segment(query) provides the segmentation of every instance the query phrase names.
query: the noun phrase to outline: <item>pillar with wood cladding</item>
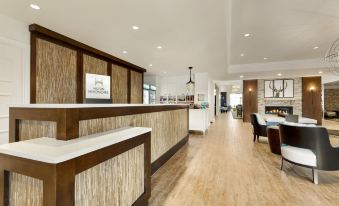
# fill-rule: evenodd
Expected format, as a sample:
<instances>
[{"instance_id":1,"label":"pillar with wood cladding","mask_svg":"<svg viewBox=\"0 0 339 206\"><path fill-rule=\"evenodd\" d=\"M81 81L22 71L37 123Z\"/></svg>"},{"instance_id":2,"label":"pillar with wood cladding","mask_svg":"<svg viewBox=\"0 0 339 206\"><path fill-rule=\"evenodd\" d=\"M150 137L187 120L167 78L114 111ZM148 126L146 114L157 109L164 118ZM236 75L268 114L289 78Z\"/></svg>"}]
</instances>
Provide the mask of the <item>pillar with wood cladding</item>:
<instances>
[{"instance_id":1,"label":"pillar with wood cladding","mask_svg":"<svg viewBox=\"0 0 339 206\"><path fill-rule=\"evenodd\" d=\"M258 81L256 80L244 80L243 83L243 121L246 122L250 122L250 114L253 113L257 113L258 111L257 91L258 87Z\"/></svg>"}]
</instances>

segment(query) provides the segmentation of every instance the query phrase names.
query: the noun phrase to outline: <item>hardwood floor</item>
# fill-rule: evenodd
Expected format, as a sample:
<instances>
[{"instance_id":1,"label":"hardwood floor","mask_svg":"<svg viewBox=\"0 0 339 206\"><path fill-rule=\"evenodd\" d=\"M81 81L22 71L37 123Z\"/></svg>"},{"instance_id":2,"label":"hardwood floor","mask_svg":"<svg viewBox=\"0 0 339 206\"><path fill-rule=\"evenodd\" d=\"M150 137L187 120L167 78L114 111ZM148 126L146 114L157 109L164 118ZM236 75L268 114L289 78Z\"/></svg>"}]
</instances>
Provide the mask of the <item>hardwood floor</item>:
<instances>
[{"instance_id":1,"label":"hardwood floor","mask_svg":"<svg viewBox=\"0 0 339 206\"><path fill-rule=\"evenodd\" d=\"M314 185L311 181L311 170L303 168L286 163L284 171L280 171L281 157L271 153L266 139L262 137L259 143L253 143L250 124L232 118L230 114L222 114L210 128L206 135L190 135L189 144L183 148L158 171L152 178L152 195L150 201L151 206L194 206L263 205L339 205L339 172L319 172L319 185Z\"/></svg>"}]
</instances>

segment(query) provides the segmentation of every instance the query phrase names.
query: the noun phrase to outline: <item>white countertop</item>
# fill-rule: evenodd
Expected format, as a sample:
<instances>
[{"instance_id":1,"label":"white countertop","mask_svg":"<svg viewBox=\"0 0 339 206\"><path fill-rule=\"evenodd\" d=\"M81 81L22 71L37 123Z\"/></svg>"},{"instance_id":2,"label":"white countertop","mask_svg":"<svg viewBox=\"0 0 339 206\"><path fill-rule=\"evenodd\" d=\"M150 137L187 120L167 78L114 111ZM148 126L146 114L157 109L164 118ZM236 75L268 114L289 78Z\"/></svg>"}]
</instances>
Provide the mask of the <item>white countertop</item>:
<instances>
[{"instance_id":1,"label":"white countertop","mask_svg":"<svg viewBox=\"0 0 339 206\"><path fill-rule=\"evenodd\" d=\"M30 140L0 145L0 153L19 157L23 158L47 163L55 164L69 160L83 155L106 147L123 141L151 131L151 128L137 127L128 127L124 128L82 137L75 139L66 141L60 140L53 138L44 137Z\"/></svg>"},{"instance_id":2,"label":"white countertop","mask_svg":"<svg viewBox=\"0 0 339 206\"><path fill-rule=\"evenodd\" d=\"M184 106L182 105L187 106L187 104L142 104L20 104L16 105L10 105L10 107L21 108L98 108L103 107L101 108L114 107L145 107L164 106L177 106L179 105Z\"/></svg>"}]
</instances>

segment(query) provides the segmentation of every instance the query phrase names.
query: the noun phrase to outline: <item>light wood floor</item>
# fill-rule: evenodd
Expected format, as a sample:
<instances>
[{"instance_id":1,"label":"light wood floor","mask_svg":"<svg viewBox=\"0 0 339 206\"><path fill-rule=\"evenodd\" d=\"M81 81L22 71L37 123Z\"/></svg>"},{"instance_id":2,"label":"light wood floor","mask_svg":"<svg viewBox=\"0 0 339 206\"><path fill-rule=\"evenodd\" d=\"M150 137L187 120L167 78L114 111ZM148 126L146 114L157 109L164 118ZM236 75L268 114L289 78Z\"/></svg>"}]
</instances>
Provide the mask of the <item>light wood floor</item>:
<instances>
[{"instance_id":1,"label":"light wood floor","mask_svg":"<svg viewBox=\"0 0 339 206\"><path fill-rule=\"evenodd\" d=\"M285 172L280 171L280 156L270 153L266 138L262 138L260 143L253 143L250 124L237 120L232 119L230 114L222 114L210 128L206 135L191 135L188 145L183 148L158 171L152 178L152 195L150 201L151 206L209 206L258 205L339 205L339 172L319 172L319 185L314 185L311 181L311 170L285 163Z\"/></svg>"}]
</instances>

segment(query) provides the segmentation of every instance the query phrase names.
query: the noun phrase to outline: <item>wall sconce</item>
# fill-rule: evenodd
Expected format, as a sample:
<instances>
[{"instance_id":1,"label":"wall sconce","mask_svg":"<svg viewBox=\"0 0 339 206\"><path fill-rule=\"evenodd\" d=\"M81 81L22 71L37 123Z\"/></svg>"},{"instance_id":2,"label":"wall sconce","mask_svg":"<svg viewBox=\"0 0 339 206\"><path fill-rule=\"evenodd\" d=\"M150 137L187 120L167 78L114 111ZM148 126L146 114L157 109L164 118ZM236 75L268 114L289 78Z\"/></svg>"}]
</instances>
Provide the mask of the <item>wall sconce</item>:
<instances>
[{"instance_id":1,"label":"wall sconce","mask_svg":"<svg viewBox=\"0 0 339 206\"><path fill-rule=\"evenodd\" d=\"M312 97L312 104L313 106L314 98L314 90L315 90L314 86L311 86L310 89Z\"/></svg>"},{"instance_id":2,"label":"wall sconce","mask_svg":"<svg viewBox=\"0 0 339 206\"><path fill-rule=\"evenodd\" d=\"M252 88L250 88L248 89L250 97L249 98L249 105L251 106L252 92Z\"/></svg>"}]
</instances>

